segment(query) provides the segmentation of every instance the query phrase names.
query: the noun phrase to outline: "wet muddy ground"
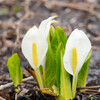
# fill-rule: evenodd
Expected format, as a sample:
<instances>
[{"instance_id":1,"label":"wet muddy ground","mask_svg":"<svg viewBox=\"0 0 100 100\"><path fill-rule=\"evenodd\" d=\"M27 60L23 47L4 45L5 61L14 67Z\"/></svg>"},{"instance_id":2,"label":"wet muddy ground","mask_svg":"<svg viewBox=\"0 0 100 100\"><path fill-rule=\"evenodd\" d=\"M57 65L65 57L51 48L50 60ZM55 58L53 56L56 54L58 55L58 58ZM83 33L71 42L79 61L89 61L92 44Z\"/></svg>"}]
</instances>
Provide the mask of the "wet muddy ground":
<instances>
[{"instance_id":1,"label":"wet muddy ground","mask_svg":"<svg viewBox=\"0 0 100 100\"><path fill-rule=\"evenodd\" d=\"M60 5L61 3L59 5L60 0L58 0L52 3L52 2L44 0L38 0L40 1L34 0L9 0L0 0L0 85L2 85L6 84L11 81L9 74L8 69L6 65L7 64L7 60L13 53L18 52L20 53L22 62L21 63L24 73L24 78L25 78L31 75L26 71L25 72L24 66L29 66L27 61L26 60L23 56L21 52L21 46L20 48L21 41L24 35L28 29L34 25L36 25L38 26L41 21L49 17L50 16L56 15L58 16L57 21L60 23L56 24L53 24L53 26L61 26L65 31L67 37L68 37L73 29L78 28L83 30L88 36L91 41L93 48L92 56L90 61L89 70L87 81L87 86L93 86L100 85L100 15L100 4L99 0L95 0L94 3L90 4L89 0L84 0L84 2L81 1L83 0L79 0L77 3L77 0L62 0L62 2L69 3L73 5L77 4L76 8L71 6L65 5L64 4ZM97 4L96 8L95 6L95 12L96 10L97 14L91 13L87 11L83 11L82 9L77 9L81 7L78 4L77 6L78 3L82 3L84 4L84 8L88 3L91 7L92 4ZM35 82L32 80L28 81L30 82L26 82L21 85L22 87L27 89L36 88L37 86L38 85L33 83ZM11 87L4 90L5 91L0 91L0 96L6 99L10 97L8 96L3 95L4 93L12 90L10 89L14 87ZM99 95L95 95L94 99L96 100L100 100L100 93ZM46 95L46 97L43 99L35 99L38 100L49 100ZM85 94L87 98L90 94L88 95L87 95ZM86 100L87 99L82 99L82 100ZM39 97L42 98L42 96ZM25 99L26 98L22 99L25 100ZM41 95L43 94L38 94ZM85 96L83 97L84 98L85 98Z\"/></svg>"}]
</instances>

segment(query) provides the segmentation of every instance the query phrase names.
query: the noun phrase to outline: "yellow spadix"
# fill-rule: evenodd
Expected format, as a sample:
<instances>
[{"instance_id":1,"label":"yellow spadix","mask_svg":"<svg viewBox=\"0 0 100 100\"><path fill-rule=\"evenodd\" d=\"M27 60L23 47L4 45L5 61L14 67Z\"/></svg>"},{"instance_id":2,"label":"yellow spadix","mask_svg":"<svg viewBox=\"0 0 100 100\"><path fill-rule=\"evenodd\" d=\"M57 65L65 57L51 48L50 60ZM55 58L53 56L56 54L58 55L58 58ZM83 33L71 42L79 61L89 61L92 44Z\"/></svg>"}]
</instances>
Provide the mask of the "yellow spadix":
<instances>
[{"instance_id":1,"label":"yellow spadix","mask_svg":"<svg viewBox=\"0 0 100 100\"><path fill-rule=\"evenodd\" d=\"M72 65L73 73L75 76L75 72L77 64L77 51L75 47L73 47L72 52Z\"/></svg>"},{"instance_id":2,"label":"yellow spadix","mask_svg":"<svg viewBox=\"0 0 100 100\"><path fill-rule=\"evenodd\" d=\"M38 58L37 47L36 42L33 42L32 47L32 53L33 63L36 67L38 63Z\"/></svg>"}]
</instances>

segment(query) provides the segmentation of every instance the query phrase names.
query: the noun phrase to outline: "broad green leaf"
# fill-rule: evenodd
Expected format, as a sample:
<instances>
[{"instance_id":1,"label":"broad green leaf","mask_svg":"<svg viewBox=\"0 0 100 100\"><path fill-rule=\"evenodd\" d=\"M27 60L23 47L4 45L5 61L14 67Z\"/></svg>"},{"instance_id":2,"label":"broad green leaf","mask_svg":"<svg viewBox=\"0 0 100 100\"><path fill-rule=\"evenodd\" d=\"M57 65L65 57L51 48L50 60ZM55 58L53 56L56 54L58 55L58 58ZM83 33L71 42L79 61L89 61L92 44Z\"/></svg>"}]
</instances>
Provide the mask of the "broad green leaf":
<instances>
[{"instance_id":1,"label":"broad green leaf","mask_svg":"<svg viewBox=\"0 0 100 100\"><path fill-rule=\"evenodd\" d=\"M82 67L82 68L79 73L78 76L78 81L77 85L80 86L85 87L86 86L86 82L88 73L89 64L92 52L92 48L89 53L87 58L86 58L85 62Z\"/></svg>"},{"instance_id":2,"label":"broad green leaf","mask_svg":"<svg viewBox=\"0 0 100 100\"><path fill-rule=\"evenodd\" d=\"M46 87L51 89L54 81L55 79L55 78L56 64L54 59L55 59L53 56L53 55L51 47L50 42L49 40L48 46L48 50L46 55L46 59L45 72L45 79Z\"/></svg>"},{"instance_id":3,"label":"broad green leaf","mask_svg":"<svg viewBox=\"0 0 100 100\"><path fill-rule=\"evenodd\" d=\"M64 30L60 27L59 26L56 28L56 32L58 37L59 44L61 42L63 44L64 48L65 48L67 40Z\"/></svg>"},{"instance_id":4,"label":"broad green leaf","mask_svg":"<svg viewBox=\"0 0 100 100\"><path fill-rule=\"evenodd\" d=\"M13 82L15 87L19 86L17 85L20 84L23 78L23 75L20 63L20 59L17 53L13 54L8 60L7 65L9 70L10 76Z\"/></svg>"},{"instance_id":5,"label":"broad green leaf","mask_svg":"<svg viewBox=\"0 0 100 100\"><path fill-rule=\"evenodd\" d=\"M59 96L64 98L64 100L70 100L72 97L71 92L72 94L71 88L71 84L69 72L68 74L64 68L63 63L63 61L64 49L62 45L62 43L60 43L58 48L57 51L57 69L55 70L57 70L56 74L57 86L59 89L59 94L62 96Z\"/></svg>"},{"instance_id":6,"label":"broad green leaf","mask_svg":"<svg viewBox=\"0 0 100 100\"><path fill-rule=\"evenodd\" d=\"M54 30L55 30L52 26L50 29L49 35L47 39L48 43L48 50L46 55L46 59L45 72L45 82L44 82L46 86L46 87L51 89L53 84L55 83L55 78L56 78L55 74L56 68L56 57L55 56L57 55L53 54L56 52L57 45L58 45L56 41L57 41L56 38L57 40L56 35L56 34Z\"/></svg>"}]
</instances>

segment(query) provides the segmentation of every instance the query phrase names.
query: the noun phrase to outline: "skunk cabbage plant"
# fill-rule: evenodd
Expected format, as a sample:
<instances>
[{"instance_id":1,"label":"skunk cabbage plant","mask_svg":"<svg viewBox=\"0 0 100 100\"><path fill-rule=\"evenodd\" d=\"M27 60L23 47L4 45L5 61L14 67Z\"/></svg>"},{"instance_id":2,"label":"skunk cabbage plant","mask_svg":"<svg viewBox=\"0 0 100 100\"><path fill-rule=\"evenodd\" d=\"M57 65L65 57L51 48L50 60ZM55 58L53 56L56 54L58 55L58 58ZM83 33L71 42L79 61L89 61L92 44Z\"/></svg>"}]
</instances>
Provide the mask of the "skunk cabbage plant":
<instances>
[{"instance_id":1,"label":"skunk cabbage plant","mask_svg":"<svg viewBox=\"0 0 100 100\"><path fill-rule=\"evenodd\" d=\"M88 68L92 50L91 48L91 44L88 38L84 32L80 30L76 29L73 31L67 40L64 30L60 27L59 26L55 28L52 26L50 25L55 22L57 22L53 19L57 16L52 16L54 17L49 17L49 18L41 22L40 26L38 28L35 26L34 26L28 30L22 41L21 48L22 46L22 52L25 57L26 58L33 69L33 70L26 68L34 77L38 83L40 88L40 90L43 94L44 93L55 96L55 99L58 100L71 100L75 98L76 91L76 87L79 86L86 86L86 81L88 73ZM9 63L7 65L11 67L14 61L14 59ZM21 82L22 78L18 81L18 85ZM15 69L16 71L16 69L13 65L13 70ZM18 77L16 80L12 80L17 82ZM9 73L12 74L12 72Z\"/></svg>"}]
</instances>

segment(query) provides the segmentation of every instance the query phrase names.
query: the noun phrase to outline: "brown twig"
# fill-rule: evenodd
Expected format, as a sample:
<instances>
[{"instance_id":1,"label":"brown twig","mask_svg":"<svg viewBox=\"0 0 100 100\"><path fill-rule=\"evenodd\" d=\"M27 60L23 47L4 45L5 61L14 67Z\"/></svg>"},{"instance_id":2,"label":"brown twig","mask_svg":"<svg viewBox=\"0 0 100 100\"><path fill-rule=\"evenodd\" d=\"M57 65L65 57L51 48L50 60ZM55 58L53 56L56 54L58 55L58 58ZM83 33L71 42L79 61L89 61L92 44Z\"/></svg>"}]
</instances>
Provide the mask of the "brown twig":
<instances>
[{"instance_id":1,"label":"brown twig","mask_svg":"<svg viewBox=\"0 0 100 100\"><path fill-rule=\"evenodd\" d=\"M84 91L80 92L77 93L91 94L93 95L100 94L100 89L98 88L100 88L99 84L98 86L94 86L82 87L76 87L79 89L86 89ZM98 90L97 91L97 89L98 89Z\"/></svg>"},{"instance_id":2,"label":"brown twig","mask_svg":"<svg viewBox=\"0 0 100 100\"><path fill-rule=\"evenodd\" d=\"M100 94L99 90L95 90L91 89L93 90L89 89L84 90L87 92L96 92L94 93L98 92L97 93L99 92Z\"/></svg>"},{"instance_id":3,"label":"brown twig","mask_svg":"<svg viewBox=\"0 0 100 100\"><path fill-rule=\"evenodd\" d=\"M10 79L8 75L3 75L1 76L0 77L0 81L11 81L11 77Z\"/></svg>"},{"instance_id":4,"label":"brown twig","mask_svg":"<svg viewBox=\"0 0 100 100\"><path fill-rule=\"evenodd\" d=\"M82 92L80 93L89 94L96 95L100 93L90 92Z\"/></svg>"},{"instance_id":5,"label":"brown twig","mask_svg":"<svg viewBox=\"0 0 100 100\"><path fill-rule=\"evenodd\" d=\"M96 42L100 42L100 36L93 38L93 41Z\"/></svg>"},{"instance_id":6,"label":"brown twig","mask_svg":"<svg viewBox=\"0 0 100 100\"><path fill-rule=\"evenodd\" d=\"M26 81L23 83L32 84L37 85L37 82L31 81Z\"/></svg>"},{"instance_id":7,"label":"brown twig","mask_svg":"<svg viewBox=\"0 0 100 100\"><path fill-rule=\"evenodd\" d=\"M95 50L100 51L100 47L96 46L93 46L93 50Z\"/></svg>"},{"instance_id":8,"label":"brown twig","mask_svg":"<svg viewBox=\"0 0 100 100\"><path fill-rule=\"evenodd\" d=\"M9 87L13 85L13 82L9 83L6 83L8 84L2 85L0 86L0 90L4 90L4 89ZM32 80L33 78L31 75L30 77L23 79L22 83L23 82L28 81L28 80Z\"/></svg>"},{"instance_id":9,"label":"brown twig","mask_svg":"<svg viewBox=\"0 0 100 100\"><path fill-rule=\"evenodd\" d=\"M100 88L100 85L96 86L92 86L82 87L76 87L79 89L89 89Z\"/></svg>"},{"instance_id":10,"label":"brown twig","mask_svg":"<svg viewBox=\"0 0 100 100\"><path fill-rule=\"evenodd\" d=\"M11 22L0 21L0 27L8 27L9 28L10 27L14 29L16 28L16 23L15 22L11 23Z\"/></svg>"}]
</instances>

